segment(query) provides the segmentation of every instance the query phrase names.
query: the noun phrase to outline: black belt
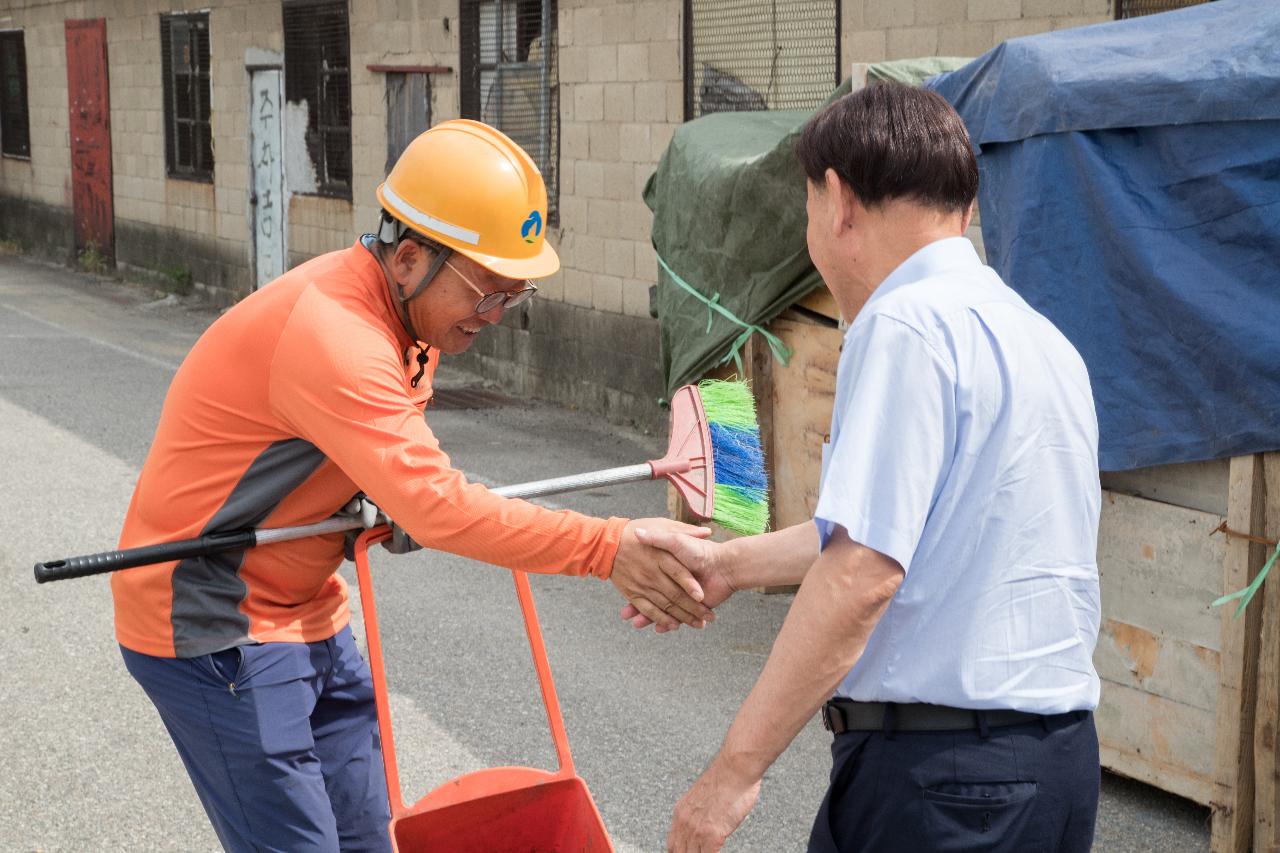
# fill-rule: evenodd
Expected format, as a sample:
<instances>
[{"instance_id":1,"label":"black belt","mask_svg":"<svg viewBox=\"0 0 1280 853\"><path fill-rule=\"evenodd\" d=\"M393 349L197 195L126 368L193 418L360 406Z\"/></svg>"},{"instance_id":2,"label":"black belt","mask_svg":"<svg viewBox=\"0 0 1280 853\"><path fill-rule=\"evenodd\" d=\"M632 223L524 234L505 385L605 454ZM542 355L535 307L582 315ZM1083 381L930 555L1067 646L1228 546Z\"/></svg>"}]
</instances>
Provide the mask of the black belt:
<instances>
[{"instance_id":1,"label":"black belt","mask_svg":"<svg viewBox=\"0 0 1280 853\"><path fill-rule=\"evenodd\" d=\"M824 704L821 713L825 728L836 735L851 731L935 731L986 730L992 728L1043 721L1052 718L1043 715L1007 709L985 710L981 711L928 704L905 704L874 702L858 702L837 697Z\"/></svg>"}]
</instances>

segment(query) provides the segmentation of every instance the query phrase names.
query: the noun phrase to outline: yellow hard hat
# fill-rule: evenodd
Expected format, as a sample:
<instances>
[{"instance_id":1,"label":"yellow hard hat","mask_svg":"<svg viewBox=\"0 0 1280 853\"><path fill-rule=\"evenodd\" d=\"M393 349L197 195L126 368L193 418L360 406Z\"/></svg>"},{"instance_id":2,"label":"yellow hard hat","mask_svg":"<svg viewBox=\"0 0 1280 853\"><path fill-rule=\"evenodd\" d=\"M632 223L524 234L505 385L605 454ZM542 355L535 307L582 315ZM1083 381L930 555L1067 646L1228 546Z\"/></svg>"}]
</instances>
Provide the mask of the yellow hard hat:
<instances>
[{"instance_id":1,"label":"yellow hard hat","mask_svg":"<svg viewBox=\"0 0 1280 853\"><path fill-rule=\"evenodd\" d=\"M498 275L513 279L533 279L549 276L559 269L558 255L546 241L547 193L542 175L529 155L507 136L491 126L472 120L451 120L440 123L419 135L404 151L384 182L377 188L377 197L387 213L417 232L468 257Z\"/></svg>"}]
</instances>

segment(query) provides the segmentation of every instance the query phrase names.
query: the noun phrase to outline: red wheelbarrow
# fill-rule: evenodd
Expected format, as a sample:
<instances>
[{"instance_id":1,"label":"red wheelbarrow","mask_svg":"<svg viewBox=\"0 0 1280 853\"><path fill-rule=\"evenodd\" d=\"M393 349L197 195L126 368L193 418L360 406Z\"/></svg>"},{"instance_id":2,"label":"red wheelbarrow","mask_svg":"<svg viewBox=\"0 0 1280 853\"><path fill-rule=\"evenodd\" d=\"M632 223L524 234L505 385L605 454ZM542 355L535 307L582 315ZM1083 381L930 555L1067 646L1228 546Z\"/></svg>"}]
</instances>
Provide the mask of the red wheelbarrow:
<instances>
[{"instance_id":1,"label":"red wheelbarrow","mask_svg":"<svg viewBox=\"0 0 1280 853\"><path fill-rule=\"evenodd\" d=\"M396 853L592 853L612 853L614 849L590 793L574 767L527 576L521 571L513 574L559 765L557 772L525 767L501 767L476 771L448 781L410 806L404 804L398 774L385 674L367 551L370 546L391 537L390 527L383 526L366 531L356 541L355 562L366 629L367 643L391 811L390 834Z\"/></svg>"}]
</instances>

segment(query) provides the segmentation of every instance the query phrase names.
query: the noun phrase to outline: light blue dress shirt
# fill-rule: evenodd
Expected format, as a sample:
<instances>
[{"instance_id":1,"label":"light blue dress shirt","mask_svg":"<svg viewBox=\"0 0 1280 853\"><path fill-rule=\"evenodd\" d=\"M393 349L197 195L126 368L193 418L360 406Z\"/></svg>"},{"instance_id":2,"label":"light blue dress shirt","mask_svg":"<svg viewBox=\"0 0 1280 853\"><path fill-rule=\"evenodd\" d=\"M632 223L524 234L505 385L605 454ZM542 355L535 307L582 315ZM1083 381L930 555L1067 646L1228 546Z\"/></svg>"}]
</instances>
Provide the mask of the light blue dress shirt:
<instances>
[{"instance_id":1,"label":"light blue dress shirt","mask_svg":"<svg viewBox=\"0 0 1280 853\"><path fill-rule=\"evenodd\" d=\"M1101 620L1096 557L1100 499L1097 422L1086 368L1079 354L1060 332L984 265L967 239L957 237L934 242L909 257L874 291L845 336L839 367L830 441L823 449L823 471L816 520L824 549L836 524L853 539L896 560L906 572L904 581L837 694L860 701L920 702L978 709L1008 708L1045 714L1096 708L1100 683L1091 660Z\"/></svg>"}]
</instances>

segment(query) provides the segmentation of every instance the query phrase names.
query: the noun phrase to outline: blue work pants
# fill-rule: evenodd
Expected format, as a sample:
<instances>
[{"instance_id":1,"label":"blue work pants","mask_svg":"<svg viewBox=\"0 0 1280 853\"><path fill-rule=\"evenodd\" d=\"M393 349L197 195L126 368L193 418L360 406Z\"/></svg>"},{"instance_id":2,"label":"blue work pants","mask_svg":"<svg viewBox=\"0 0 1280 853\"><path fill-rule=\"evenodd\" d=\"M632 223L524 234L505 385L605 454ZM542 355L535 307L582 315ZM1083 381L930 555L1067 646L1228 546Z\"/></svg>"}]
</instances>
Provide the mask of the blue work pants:
<instances>
[{"instance_id":1,"label":"blue work pants","mask_svg":"<svg viewBox=\"0 0 1280 853\"><path fill-rule=\"evenodd\" d=\"M349 627L328 640L315 642L252 644L194 658L161 658L121 648L127 668L154 703L175 744L220 841L227 851L281 851L285 853L333 853L337 851L389 851L389 811L370 672L353 641Z\"/></svg>"}]
</instances>

